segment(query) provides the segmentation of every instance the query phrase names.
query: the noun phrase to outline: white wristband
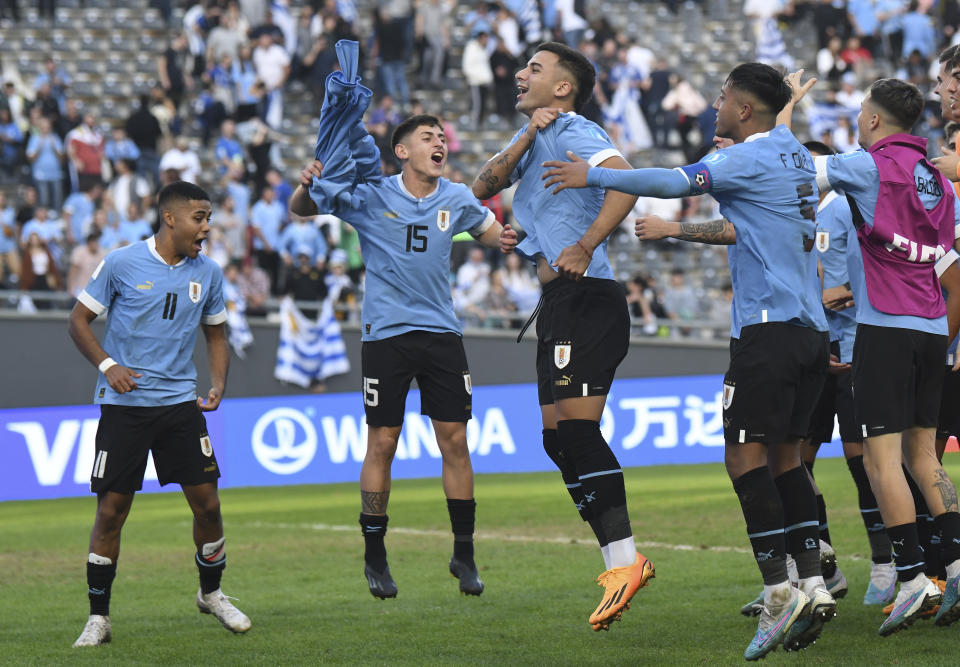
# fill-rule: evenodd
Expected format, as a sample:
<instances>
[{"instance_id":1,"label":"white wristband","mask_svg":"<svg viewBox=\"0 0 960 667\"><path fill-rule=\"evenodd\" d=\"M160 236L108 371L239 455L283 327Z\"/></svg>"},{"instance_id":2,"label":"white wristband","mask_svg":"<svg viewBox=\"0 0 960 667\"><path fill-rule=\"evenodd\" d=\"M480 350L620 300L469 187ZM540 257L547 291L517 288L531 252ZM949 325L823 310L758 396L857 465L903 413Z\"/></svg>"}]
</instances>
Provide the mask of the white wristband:
<instances>
[{"instance_id":1,"label":"white wristband","mask_svg":"<svg viewBox=\"0 0 960 667\"><path fill-rule=\"evenodd\" d=\"M117 362L108 356L98 365L98 369L101 373L105 373L108 369L118 364Z\"/></svg>"}]
</instances>

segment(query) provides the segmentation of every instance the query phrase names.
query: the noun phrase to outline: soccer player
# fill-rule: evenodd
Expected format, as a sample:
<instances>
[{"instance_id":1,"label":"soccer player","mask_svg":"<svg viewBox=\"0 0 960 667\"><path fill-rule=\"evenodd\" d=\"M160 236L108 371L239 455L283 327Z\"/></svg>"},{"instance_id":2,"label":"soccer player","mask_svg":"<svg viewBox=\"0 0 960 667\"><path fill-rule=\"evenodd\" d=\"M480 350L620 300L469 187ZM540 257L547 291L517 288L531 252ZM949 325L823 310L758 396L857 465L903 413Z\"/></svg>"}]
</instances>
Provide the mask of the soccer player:
<instances>
[{"instance_id":1,"label":"soccer player","mask_svg":"<svg viewBox=\"0 0 960 667\"><path fill-rule=\"evenodd\" d=\"M725 462L746 519L747 530L764 583L764 600L757 633L744 652L748 660L760 659L783 642L788 649L803 648L814 641L835 612L835 603L821 576L816 503L810 481L800 459L800 441L809 431L811 415L822 386L829 359L827 327L820 301L814 246L817 193L811 156L786 127L776 125L776 116L791 99L792 91L784 77L767 65L747 62L731 71L715 103L717 135L735 142L698 163L673 170L655 169L620 171L593 167L572 152L569 162L548 162L543 184L559 194L572 187L603 187L645 196L680 197L709 193L719 201L724 219L711 225L709 233L714 243L731 243L729 255L734 294L731 360L724 381ZM797 560L799 590L789 583L785 559L787 551Z\"/></svg>"},{"instance_id":2,"label":"soccer player","mask_svg":"<svg viewBox=\"0 0 960 667\"><path fill-rule=\"evenodd\" d=\"M944 626L960 618L960 518L956 490L936 457L934 441L943 380L942 364L947 352L947 311L937 277L951 294L957 291L954 242L959 205L949 183L925 157L926 140L907 134L922 112L923 97L914 85L893 79L880 79L872 85L858 116L859 139L866 151L816 159L818 185L843 190L849 198L860 244L863 273L849 271L859 322L853 358L855 412L864 440L864 463L892 543L900 588L891 613L878 630L883 637L909 626L917 617L940 602L935 623ZM942 557L948 579L942 598L939 588L923 573L924 558L915 521L916 511L902 465L904 462L919 487L942 536ZM951 323L957 318L951 303Z\"/></svg>"},{"instance_id":3,"label":"soccer player","mask_svg":"<svg viewBox=\"0 0 960 667\"><path fill-rule=\"evenodd\" d=\"M487 247L498 247L502 227L491 212L480 204L466 187L441 177L449 154L441 122L436 117L417 114L398 124L391 141L394 154L402 163L402 173L357 184L347 199L327 199L329 210L320 210L311 195L314 179L323 187L324 165L315 160L300 173L300 184L291 199L291 212L304 217L330 213L350 223L358 232L366 267L366 291L362 309L362 362L364 403L368 429L367 449L361 471L361 526L365 541L364 570L371 594L380 599L397 596L397 588L388 566L384 541L388 522L387 509L391 485L391 466L402 428L406 396L413 377L421 390L421 412L431 417L442 458L442 481L454 536L454 551L449 566L463 594L480 595L484 589L474 559L473 536L475 520L473 473L466 440L466 422L470 419L472 387L459 324L454 312L448 278L452 237L465 230ZM331 164L325 167L332 173L338 173Z\"/></svg>"},{"instance_id":4,"label":"soccer player","mask_svg":"<svg viewBox=\"0 0 960 667\"><path fill-rule=\"evenodd\" d=\"M600 545L606 569L596 580L605 589L600 603L588 619L594 630L606 629L621 616L634 594L654 576L654 565L637 551L627 509L623 474L619 462L600 432L599 422L616 369L626 354L629 341L629 318L624 291L615 280L607 254L607 238L633 206L637 198L595 188L552 196L541 187L542 162L560 158L570 149L587 155L590 163L626 170L629 166L600 127L576 113L592 95L595 79L594 66L579 52L556 42L541 43L524 68L516 74L518 111L531 118L506 148L488 161L473 184L473 194L484 200L519 180L514 199L514 216L527 235L519 244L516 230L506 229L500 245L505 252L515 250L535 263L544 292L537 320L536 367L544 449L558 468L582 518L590 523Z\"/></svg>"},{"instance_id":5,"label":"soccer player","mask_svg":"<svg viewBox=\"0 0 960 667\"><path fill-rule=\"evenodd\" d=\"M196 603L201 613L212 614L228 629L238 634L250 630L251 622L219 589L226 562L222 521L216 481L220 475L203 413L217 409L224 394L229 361L221 272L216 263L199 253L210 230L211 201L206 191L182 180L165 186L158 194L160 225L156 235L110 253L97 268L70 314L69 332L79 350L100 372L94 399L101 407L90 489L97 494L97 512L90 539L87 573L90 616L74 647L99 645L111 641L109 606L119 551L121 530L130 511L135 492L141 489L148 455L151 451L160 483L178 482L194 515L193 530L200 583ZM192 357L199 324L206 338L211 387L204 399L197 396L197 377ZM96 338L89 323L109 308L102 345Z\"/></svg>"}]
</instances>

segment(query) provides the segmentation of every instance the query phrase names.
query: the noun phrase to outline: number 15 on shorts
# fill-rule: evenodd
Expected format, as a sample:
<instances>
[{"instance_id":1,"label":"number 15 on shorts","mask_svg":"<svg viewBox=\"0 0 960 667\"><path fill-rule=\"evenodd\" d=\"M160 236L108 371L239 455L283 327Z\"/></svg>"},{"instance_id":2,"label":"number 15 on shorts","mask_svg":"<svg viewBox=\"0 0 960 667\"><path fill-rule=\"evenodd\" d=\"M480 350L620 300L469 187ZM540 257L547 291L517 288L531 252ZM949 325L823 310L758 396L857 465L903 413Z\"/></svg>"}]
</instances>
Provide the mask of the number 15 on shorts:
<instances>
[{"instance_id":1,"label":"number 15 on shorts","mask_svg":"<svg viewBox=\"0 0 960 667\"><path fill-rule=\"evenodd\" d=\"M370 407L377 407L379 403L379 392L377 388L379 383L379 379L363 377L363 392L364 404Z\"/></svg>"}]
</instances>

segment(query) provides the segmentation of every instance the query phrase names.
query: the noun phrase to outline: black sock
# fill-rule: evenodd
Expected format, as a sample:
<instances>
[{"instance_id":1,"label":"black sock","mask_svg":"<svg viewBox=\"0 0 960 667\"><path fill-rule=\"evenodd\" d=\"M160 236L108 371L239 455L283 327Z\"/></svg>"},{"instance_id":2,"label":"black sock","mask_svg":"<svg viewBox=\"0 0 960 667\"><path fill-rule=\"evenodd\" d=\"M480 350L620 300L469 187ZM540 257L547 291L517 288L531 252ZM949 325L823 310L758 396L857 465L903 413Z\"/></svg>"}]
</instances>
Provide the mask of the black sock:
<instances>
[{"instance_id":1,"label":"black sock","mask_svg":"<svg viewBox=\"0 0 960 667\"><path fill-rule=\"evenodd\" d=\"M214 555L214 560L208 560L203 557L201 553L197 552L195 558L199 573L201 593L206 594L219 590L223 571L225 568L225 553L221 550L218 557Z\"/></svg>"},{"instance_id":2,"label":"black sock","mask_svg":"<svg viewBox=\"0 0 960 667\"><path fill-rule=\"evenodd\" d=\"M606 546L608 542L600 520L593 513L584 498L583 487L580 482L573 463L566 457L560 449L558 433L557 429L543 429L543 445L545 451L560 471L566 488L573 501L575 506L583 520L589 523L600 546Z\"/></svg>"},{"instance_id":3,"label":"black sock","mask_svg":"<svg viewBox=\"0 0 960 667\"><path fill-rule=\"evenodd\" d=\"M828 544L832 544L829 531L825 502L822 494L818 494L814 497L816 498L818 514L819 530L819 538Z\"/></svg>"},{"instance_id":4,"label":"black sock","mask_svg":"<svg viewBox=\"0 0 960 667\"><path fill-rule=\"evenodd\" d=\"M788 580L785 559L786 550L785 546L783 508L777 488L767 467L763 466L750 471L733 481L734 489L740 502L749 539L765 585L773 585L782 583Z\"/></svg>"},{"instance_id":5,"label":"black sock","mask_svg":"<svg viewBox=\"0 0 960 667\"><path fill-rule=\"evenodd\" d=\"M602 545L631 537L632 533L627 509L623 474L618 461L601 434L598 422L587 420L566 420L558 422L558 434L562 452L567 461L572 462L583 490L584 500L591 514L590 524Z\"/></svg>"},{"instance_id":6,"label":"black sock","mask_svg":"<svg viewBox=\"0 0 960 667\"><path fill-rule=\"evenodd\" d=\"M900 582L909 582L924 571L924 562L923 551L919 543L916 522L887 527L887 532L890 537L893 548L893 553L897 571L897 577Z\"/></svg>"},{"instance_id":7,"label":"black sock","mask_svg":"<svg viewBox=\"0 0 960 667\"><path fill-rule=\"evenodd\" d=\"M387 564L384 538L387 531L388 515L374 515L361 513L359 521L365 541L365 548L364 557L365 563L381 573L385 571Z\"/></svg>"},{"instance_id":8,"label":"black sock","mask_svg":"<svg viewBox=\"0 0 960 667\"><path fill-rule=\"evenodd\" d=\"M906 478L912 494L916 510L916 522L918 538L920 546L923 551L925 564L924 573L929 577L937 577L942 567L940 556L940 548L938 532L921 490L905 467L904 469Z\"/></svg>"},{"instance_id":9,"label":"black sock","mask_svg":"<svg viewBox=\"0 0 960 667\"><path fill-rule=\"evenodd\" d=\"M935 523L941 538L941 545L940 553L943 572L941 573L945 576L945 565L952 563L960 557L960 513L954 511L946 512L935 517Z\"/></svg>"},{"instance_id":10,"label":"black sock","mask_svg":"<svg viewBox=\"0 0 960 667\"><path fill-rule=\"evenodd\" d=\"M474 499L447 499L447 505L454 537L454 555L458 560L473 563L474 549L473 536L475 528L475 519L476 503Z\"/></svg>"},{"instance_id":11,"label":"black sock","mask_svg":"<svg viewBox=\"0 0 960 667\"><path fill-rule=\"evenodd\" d=\"M870 486L869 480L864 467L862 455L847 459L847 465L858 491L858 503L861 515L868 537L871 549L871 559L873 563L880 564L890 563L892 560L890 540L886 532L885 526L875 497Z\"/></svg>"},{"instance_id":12,"label":"black sock","mask_svg":"<svg viewBox=\"0 0 960 667\"><path fill-rule=\"evenodd\" d=\"M87 562L87 572L88 594L91 615L97 615L108 616L111 594L112 583L115 577L117 566L115 562L109 565L104 565Z\"/></svg>"},{"instance_id":13,"label":"black sock","mask_svg":"<svg viewBox=\"0 0 960 667\"><path fill-rule=\"evenodd\" d=\"M797 562L798 576L802 579L821 575L819 547L819 522L817 518L817 506L812 486L804 466L799 466L775 478L774 482L780 497L783 511L786 549Z\"/></svg>"}]
</instances>

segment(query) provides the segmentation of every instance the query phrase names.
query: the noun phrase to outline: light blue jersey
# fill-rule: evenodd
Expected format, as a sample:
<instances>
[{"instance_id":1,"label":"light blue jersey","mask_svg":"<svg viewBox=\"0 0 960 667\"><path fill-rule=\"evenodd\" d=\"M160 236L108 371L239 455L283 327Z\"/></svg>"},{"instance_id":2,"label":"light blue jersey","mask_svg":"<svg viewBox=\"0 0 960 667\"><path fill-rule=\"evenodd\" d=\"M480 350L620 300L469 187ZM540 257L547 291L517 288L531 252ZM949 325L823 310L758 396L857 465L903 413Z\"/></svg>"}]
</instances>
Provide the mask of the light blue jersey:
<instances>
[{"instance_id":1,"label":"light blue jersey","mask_svg":"<svg viewBox=\"0 0 960 667\"><path fill-rule=\"evenodd\" d=\"M849 206L845 198L831 191L825 196L818 209L816 246L823 271L823 286L825 290L834 287L843 286L851 282L848 270L848 253L859 254L859 246L853 225ZM857 325L856 310L846 309L839 311L824 309L829 327L831 341L838 341L840 350L840 362L851 363ZM855 299L854 304L860 303Z\"/></svg>"},{"instance_id":2,"label":"light blue jersey","mask_svg":"<svg viewBox=\"0 0 960 667\"><path fill-rule=\"evenodd\" d=\"M844 192L854 200L866 226L872 227L880 189L880 178L879 171L871 154L862 150L816 158L818 185L822 188L833 188ZM857 264L859 268L857 274L851 271L851 286L859 285L862 290L859 294L854 290L858 322L871 325L910 329L930 333L946 335L947 331L946 316L931 319L909 315L895 315L880 311L870 303L866 289L862 255ZM922 163L918 162L914 170L919 198L925 208L930 211L938 204L943 194L937 182ZM955 225L960 225L960 201L953 191ZM941 274L946 267L937 261L936 270ZM859 241L856 248L859 256Z\"/></svg>"},{"instance_id":3,"label":"light blue jersey","mask_svg":"<svg viewBox=\"0 0 960 667\"><path fill-rule=\"evenodd\" d=\"M538 132L532 145L518 163L511 177L512 182L519 180L513 203L514 216L527 235L515 250L532 260L541 255L552 265L564 248L576 244L598 216L604 200L604 189L597 187L564 190L555 195L544 187L542 163L546 161L567 160L568 149L595 167L612 156L621 156L604 131L596 124L573 112L562 114L548 126ZM607 243L605 239L594 251L592 260L585 273L587 277L613 279L614 275L607 255ZM526 124L517 134L511 143L526 131Z\"/></svg>"},{"instance_id":4,"label":"light blue jersey","mask_svg":"<svg viewBox=\"0 0 960 667\"><path fill-rule=\"evenodd\" d=\"M17 245L15 217L15 211L13 207L0 208L0 253L5 253L13 251L17 249Z\"/></svg>"},{"instance_id":5,"label":"light blue jersey","mask_svg":"<svg viewBox=\"0 0 960 667\"><path fill-rule=\"evenodd\" d=\"M316 225L311 221L305 222L293 222L285 227L280 236L278 250L281 256L295 259L298 254L303 253L307 254L313 263L325 259L328 249L325 238Z\"/></svg>"},{"instance_id":6,"label":"light blue jersey","mask_svg":"<svg viewBox=\"0 0 960 667\"><path fill-rule=\"evenodd\" d=\"M254 204L251 210L249 218L249 224L258 228L265 239L261 240L257 235L253 239L253 250L264 250L264 241L276 252L280 239L281 227L287 213L280 201L267 202L261 199Z\"/></svg>"},{"instance_id":7,"label":"light blue jersey","mask_svg":"<svg viewBox=\"0 0 960 667\"><path fill-rule=\"evenodd\" d=\"M216 325L226 321L221 270L215 262L202 254L194 259L185 258L174 266L168 265L157 252L155 236L109 253L94 272L88 284L77 300L97 315L109 308L102 347L118 363L144 375L134 379L139 387L121 395L113 391L103 374L99 374L94 403L134 406L155 406L170 405L197 399L197 373L192 359L199 324Z\"/></svg>"},{"instance_id":8,"label":"light blue jersey","mask_svg":"<svg viewBox=\"0 0 960 667\"><path fill-rule=\"evenodd\" d=\"M449 278L449 258L453 235L469 230L476 238L495 222L493 213L481 205L467 186L440 177L436 191L426 197L418 198L409 193L403 185L401 174L358 185L353 193L358 204L354 209L338 203L330 213L350 223L358 233L366 268L366 291L362 306L362 341L380 340L416 330L461 333L461 327L453 308Z\"/></svg>"}]
</instances>

